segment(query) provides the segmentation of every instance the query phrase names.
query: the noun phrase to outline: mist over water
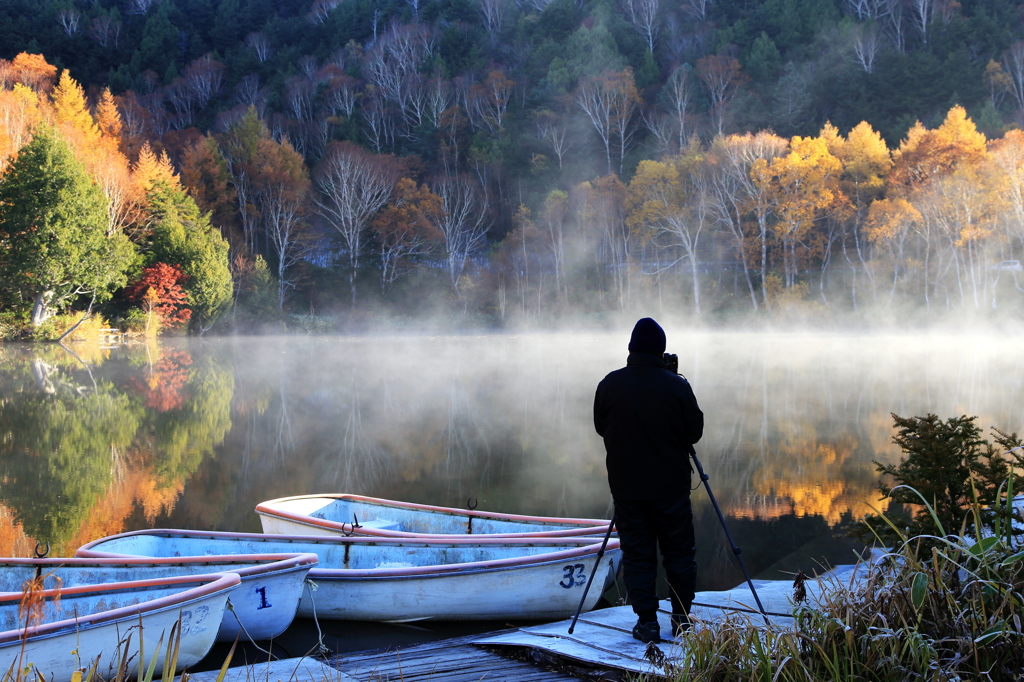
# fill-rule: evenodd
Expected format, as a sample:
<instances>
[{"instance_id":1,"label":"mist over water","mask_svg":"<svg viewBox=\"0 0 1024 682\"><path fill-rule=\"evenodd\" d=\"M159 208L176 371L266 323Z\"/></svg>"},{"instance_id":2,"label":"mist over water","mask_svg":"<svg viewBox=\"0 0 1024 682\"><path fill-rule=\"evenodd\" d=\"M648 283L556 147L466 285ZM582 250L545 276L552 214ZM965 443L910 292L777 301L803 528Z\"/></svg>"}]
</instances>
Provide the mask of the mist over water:
<instances>
[{"instance_id":1,"label":"mist over water","mask_svg":"<svg viewBox=\"0 0 1024 682\"><path fill-rule=\"evenodd\" d=\"M136 528L159 527L259 531L254 505L272 497L325 492L347 492L432 504L531 514L600 517L611 514L602 444L592 427L593 392L601 377L625 363L628 329L613 333L444 336L243 338L168 342L159 347L121 347L78 360L56 347L5 347L0 365L0 553L25 555L36 540L53 542L66 553L92 537ZM705 436L696 448L752 573L781 579L787 571L852 560L852 543L833 539L836 525L879 506L873 460L896 461L890 415L977 415L981 428L1022 429L1022 360L1011 339L981 335L889 335L686 333L668 327L669 352L676 352L706 417ZM699 540L700 589L732 587L742 579L703 489L693 492Z\"/></svg>"}]
</instances>

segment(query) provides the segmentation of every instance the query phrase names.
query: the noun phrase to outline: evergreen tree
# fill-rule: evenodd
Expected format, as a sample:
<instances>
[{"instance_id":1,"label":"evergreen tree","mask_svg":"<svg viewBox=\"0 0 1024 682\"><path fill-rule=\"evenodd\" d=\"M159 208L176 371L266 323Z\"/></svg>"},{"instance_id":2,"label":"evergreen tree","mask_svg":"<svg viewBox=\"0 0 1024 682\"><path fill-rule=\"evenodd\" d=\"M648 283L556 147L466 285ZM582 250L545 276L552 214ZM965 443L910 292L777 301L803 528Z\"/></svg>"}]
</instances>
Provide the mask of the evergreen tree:
<instances>
[{"instance_id":1,"label":"evergreen tree","mask_svg":"<svg viewBox=\"0 0 1024 682\"><path fill-rule=\"evenodd\" d=\"M190 326L194 332L202 333L215 323L227 308L232 298L233 286L228 263L228 244L217 229L211 226L208 215L202 214L193 200L178 186L159 180L150 189L147 197L152 217L152 246L149 260L179 266L188 278L184 284L193 313Z\"/></svg>"},{"instance_id":2,"label":"evergreen tree","mask_svg":"<svg viewBox=\"0 0 1024 682\"><path fill-rule=\"evenodd\" d=\"M106 200L102 192L90 179L65 142L59 139L53 130L45 126L39 128L33 140L23 148L0 184L0 276L5 303L25 313L32 309L32 323L38 325L54 312L67 308L81 295L90 295L100 302L126 283L128 271L137 261L136 249L122 232L109 233Z\"/></svg>"}]
</instances>

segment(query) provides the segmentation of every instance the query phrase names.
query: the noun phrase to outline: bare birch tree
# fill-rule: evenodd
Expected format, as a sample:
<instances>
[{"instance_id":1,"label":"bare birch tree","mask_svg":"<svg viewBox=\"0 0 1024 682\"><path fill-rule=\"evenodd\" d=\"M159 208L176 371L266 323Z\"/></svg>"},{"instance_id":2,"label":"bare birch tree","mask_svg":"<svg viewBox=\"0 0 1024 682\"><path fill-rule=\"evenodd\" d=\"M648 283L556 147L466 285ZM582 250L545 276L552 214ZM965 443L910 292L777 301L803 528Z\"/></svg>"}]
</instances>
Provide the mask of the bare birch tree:
<instances>
[{"instance_id":1,"label":"bare birch tree","mask_svg":"<svg viewBox=\"0 0 1024 682\"><path fill-rule=\"evenodd\" d=\"M397 170L389 160L372 155L351 142L331 143L316 169L313 180L316 191L312 198L317 211L339 235L348 263L351 306L356 307L356 276L370 218L389 201L398 178Z\"/></svg>"},{"instance_id":2,"label":"bare birch tree","mask_svg":"<svg viewBox=\"0 0 1024 682\"><path fill-rule=\"evenodd\" d=\"M619 143L620 158L619 173L621 174L625 151L635 126L635 113L640 100L635 85L631 69L627 68L620 72L606 72L600 76L583 79L576 94L576 102L593 126L605 147L607 168L609 173L613 172L611 161L611 150L613 142L617 139Z\"/></svg>"},{"instance_id":3,"label":"bare birch tree","mask_svg":"<svg viewBox=\"0 0 1024 682\"><path fill-rule=\"evenodd\" d=\"M251 33L245 38L245 43L253 52L259 62L264 63L269 59L272 53L269 40L263 33Z\"/></svg>"},{"instance_id":4,"label":"bare birch tree","mask_svg":"<svg viewBox=\"0 0 1024 682\"><path fill-rule=\"evenodd\" d=\"M678 137L678 145L677 149L681 152L686 146L687 134L687 124L689 117L689 106L693 96L692 69L688 64L682 64L674 71L666 83L667 103L669 114L673 119Z\"/></svg>"},{"instance_id":5,"label":"bare birch tree","mask_svg":"<svg viewBox=\"0 0 1024 682\"><path fill-rule=\"evenodd\" d=\"M745 79L740 69L740 64L735 58L718 55L712 55L699 59L696 66L696 72L704 86L710 101L709 112L712 119L712 125L717 135L722 135L727 108Z\"/></svg>"},{"instance_id":6,"label":"bare birch tree","mask_svg":"<svg viewBox=\"0 0 1024 682\"><path fill-rule=\"evenodd\" d=\"M437 222L437 228L442 233L447 268L453 289L458 295L459 291L459 282L465 269L466 263L484 243L490 222L488 206L485 198L471 178L465 175L452 177L444 176L431 183L431 191L442 199L444 211Z\"/></svg>"},{"instance_id":7,"label":"bare birch tree","mask_svg":"<svg viewBox=\"0 0 1024 682\"><path fill-rule=\"evenodd\" d=\"M222 84L226 67L221 63L212 59L211 55L207 54L193 61L186 69L183 77L187 86L195 96L198 109L202 109L206 107L212 97L218 93Z\"/></svg>"},{"instance_id":8,"label":"bare birch tree","mask_svg":"<svg viewBox=\"0 0 1024 682\"><path fill-rule=\"evenodd\" d=\"M508 103L512 94L515 82L508 78L502 70L498 69L490 71L483 83L474 84L468 93L467 100L470 123L476 127L485 130L495 137L500 137L507 112Z\"/></svg>"},{"instance_id":9,"label":"bare birch tree","mask_svg":"<svg viewBox=\"0 0 1024 682\"><path fill-rule=\"evenodd\" d=\"M563 168L563 160L565 155L571 147L571 143L568 137L568 124L554 112L549 110L543 110L535 113L535 121L538 138L550 145L558 160L559 168Z\"/></svg>"},{"instance_id":10,"label":"bare birch tree","mask_svg":"<svg viewBox=\"0 0 1024 682\"><path fill-rule=\"evenodd\" d=\"M65 8L58 11L57 16L58 23L67 37L71 37L77 33L79 29L79 25L82 14L73 8Z\"/></svg>"},{"instance_id":11,"label":"bare birch tree","mask_svg":"<svg viewBox=\"0 0 1024 682\"><path fill-rule=\"evenodd\" d=\"M932 20L935 9L935 0L910 0L909 4L912 15L912 21L915 27L921 35L922 41L926 46L928 43L928 27Z\"/></svg>"},{"instance_id":12,"label":"bare birch tree","mask_svg":"<svg viewBox=\"0 0 1024 682\"><path fill-rule=\"evenodd\" d=\"M510 0L478 0L478 7L492 48L496 45L501 33L501 30Z\"/></svg>"},{"instance_id":13,"label":"bare birch tree","mask_svg":"<svg viewBox=\"0 0 1024 682\"><path fill-rule=\"evenodd\" d=\"M682 10L696 22L704 22L707 17L707 12L714 0L683 0L682 5Z\"/></svg>"},{"instance_id":14,"label":"bare birch tree","mask_svg":"<svg viewBox=\"0 0 1024 682\"><path fill-rule=\"evenodd\" d=\"M122 26L121 22L113 20L108 15L103 15L92 19L90 24L88 33L97 43L103 47L113 46L118 48Z\"/></svg>"},{"instance_id":15,"label":"bare birch tree","mask_svg":"<svg viewBox=\"0 0 1024 682\"><path fill-rule=\"evenodd\" d=\"M660 0L621 0L622 6L630 23L646 42L650 53L653 53L653 47L659 31L659 16Z\"/></svg>"},{"instance_id":16,"label":"bare birch tree","mask_svg":"<svg viewBox=\"0 0 1024 682\"><path fill-rule=\"evenodd\" d=\"M876 59L880 46L880 32L875 23L865 25L859 25L854 28L853 43L854 56L857 63L865 73L873 73Z\"/></svg>"},{"instance_id":17,"label":"bare birch tree","mask_svg":"<svg viewBox=\"0 0 1024 682\"><path fill-rule=\"evenodd\" d=\"M301 261L306 252L307 240L304 221L309 180L303 160L287 141L277 143L270 139L259 140L257 155L259 163L255 185L255 199L258 206L264 230L271 247L277 256L278 296L278 309L282 309L289 289L293 288L294 283L290 276L292 268Z\"/></svg>"},{"instance_id":18,"label":"bare birch tree","mask_svg":"<svg viewBox=\"0 0 1024 682\"><path fill-rule=\"evenodd\" d=\"M886 33L892 42L895 49L902 54L905 50L905 44L906 38L905 33L904 6L903 0L873 0L876 4L876 16L881 22Z\"/></svg>"},{"instance_id":19,"label":"bare birch tree","mask_svg":"<svg viewBox=\"0 0 1024 682\"><path fill-rule=\"evenodd\" d=\"M756 134L733 135L716 140L711 151L714 167L708 183L709 210L730 235L738 258L741 263L755 310L759 307L748 263L749 243L747 228L748 217L752 217L755 223L755 237L760 253L761 302L767 305L767 294L764 287L767 265L767 240L771 207L770 198L765 191L754 182L750 172L756 161L773 159L785 152L788 145L787 141L769 132L760 132Z\"/></svg>"},{"instance_id":20,"label":"bare birch tree","mask_svg":"<svg viewBox=\"0 0 1024 682\"><path fill-rule=\"evenodd\" d=\"M1019 108L1024 110L1024 41L1017 41L1011 45L1006 54L1003 66L1005 68L1010 80L1010 91L1016 101Z\"/></svg>"}]
</instances>

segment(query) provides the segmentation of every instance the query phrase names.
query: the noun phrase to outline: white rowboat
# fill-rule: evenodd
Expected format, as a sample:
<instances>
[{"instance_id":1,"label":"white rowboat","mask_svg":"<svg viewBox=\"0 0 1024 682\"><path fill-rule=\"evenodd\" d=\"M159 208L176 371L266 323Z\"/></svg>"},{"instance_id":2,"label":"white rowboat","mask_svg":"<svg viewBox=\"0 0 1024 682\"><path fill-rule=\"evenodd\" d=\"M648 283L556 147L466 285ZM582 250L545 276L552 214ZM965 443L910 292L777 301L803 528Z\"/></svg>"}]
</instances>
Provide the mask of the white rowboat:
<instances>
[{"instance_id":1,"label":"white rowboat","mask_svg":"<svg viewBox=\"0 0 1024 682\"><path fill-rule=\"evenodd\" d=\"M58 682L67 682L77 670L90 670L98 658L97 673L105 679L112 679L125 649L130 657L128 668L133 675L140 663L140 639L145 668L156 655L155 675L159 676L166 664L165 657L173 626L180 621L180 641L176 669L192 666L205 656L214 643L230 592L240 584L239 575L226 573L80 586L39 592L43 612L39 623L26 627L19 614L22 592L0 592L0 678L35 680L41 678Z\"/></svg>"},{"instance_id":2,"label":"white rowboat","mask_svg":"<svg viewBox=\"0 0 1024 682\"><path fill-rule=\"evenodd\" d=\"M65 587L122 582L133 580L230 572L240 575L242 583L231 595L230 609L222 620L216 640L232 642L239 636L243 639L264 640L278 636L289 626L294 618L306 574L318 562L315 554L266 554L242 556L179 558L101 558L103 553L80 550L80 556L90 558L0 559L0 592L21 591L24 582L36 576L44 576L47 589L59 584Z\"/></svg>"},{"instance_id":3,"label":"white rowboat","mask_svg":"<svg viewBox=\"0 0 1024 682\"><path fill-rule=\"evenodd\" d=\"M529 516L425 505L347 494L324 494L287 497L262 502L256 506L265 533L342 536L357 535L384 537L413 537L422 535L459 536L473 535L509 538L603 536L608 529L609 520Z\"/></svg>"},{"instance_id":4,"label":"white rowboat","mask_svg":"<svg viewBox=\"0 0 1024 682\"><path fill-rule=\"evenodd\" d=\"M173 556L201 550L206 554L316 552L321 563L308 573L308 588L297 607L299 616L335 619L398 622L422 620L534 620L567 618L575 613L591 571L597 573L583 610L592 610L604 589L614 581L621 555L618 539L611 538L599 565L595 567L601 539L589 538L548 538L514 539L485 537L436 539L351 537L341 538L156 530L121 534L90 543L90 551L137 556Z\"/></svg>"}]
</instances>

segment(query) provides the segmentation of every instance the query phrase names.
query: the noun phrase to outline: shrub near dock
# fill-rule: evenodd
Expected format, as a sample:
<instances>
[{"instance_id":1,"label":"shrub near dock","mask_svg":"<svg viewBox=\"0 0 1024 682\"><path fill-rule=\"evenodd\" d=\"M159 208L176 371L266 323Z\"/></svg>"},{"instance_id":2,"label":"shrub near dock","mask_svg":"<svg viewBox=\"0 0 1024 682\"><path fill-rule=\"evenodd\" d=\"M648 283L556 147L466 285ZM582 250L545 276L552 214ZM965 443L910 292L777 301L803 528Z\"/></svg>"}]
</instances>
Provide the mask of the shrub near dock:
<instances>
[{"instance_id":1,"label":"shrub near dock","mask_svg":"<svg viewBox=\"0 0 1024 682\"><path fill-rule=\"evenodd\" d=\"M849 583L823 577L821 595L811 602L797 579L793 628L763 627L759 621L735 616L697 629L683 640L680 658L663 666L665 675L674 680L887 680L1020 680L1024 674L1024 550L1018 540L1024 520L1013 506L1014 468L1021 465L1019 436L995 430L994 445L982 439L972 416L941 421L935 415L905 419L892 415L898 431L894 439L906 456L897 466L878 465L879 472L893 476L896 486L879 485L882 493L916 508L917 513L869 517L868 530L893 549L866 570L865 578Z\"/></svg>"},{"instance_id":2,"label":"shrub near dock","mask_svg":"<svg viewBox=\"0 0 1024 682\"><path fill-rule=\"evenodd\" d=\"M1024 602L1024 551L1015 550L1004 537L989 536L978 542L932 536L905 538L901 545L868 571L867 579L851 585L825 579L823 594L815 604L800 603L793 612L796 619L792 629L765 628L757 621L735 617L697 629L686 638L680 663L666 667L667 676L675 680L880 680L949 680L970 679L1019 680L1024 672L1021 613ZM983 508L973 509L979 520Z\"/></svg>"}]
</instances>

